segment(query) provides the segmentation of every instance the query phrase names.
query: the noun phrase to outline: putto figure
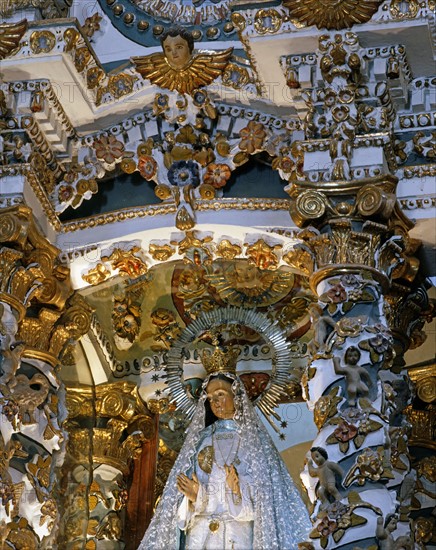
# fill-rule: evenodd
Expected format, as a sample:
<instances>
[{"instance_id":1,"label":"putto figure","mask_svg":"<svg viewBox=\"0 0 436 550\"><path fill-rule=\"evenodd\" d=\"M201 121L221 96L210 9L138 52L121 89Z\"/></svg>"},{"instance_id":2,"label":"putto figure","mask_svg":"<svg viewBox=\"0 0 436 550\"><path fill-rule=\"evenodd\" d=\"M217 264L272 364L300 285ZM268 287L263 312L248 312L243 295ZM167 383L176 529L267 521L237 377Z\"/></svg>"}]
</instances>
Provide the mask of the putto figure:
<instances>
[{"instance_id":1,"label":"putto figure","mask_svg":"<svg viewBox=\"0 0 436 550\"><path fill-rule=\"evenodd\" d=\"M369 390L368 385L372 384L370 376L364 367L360 367L358 363L361 357L361 352L356 346L351 346L346 349L344 357L344 366L341 366L340 357L334 357L333 359L334 369L336 374L340 374L345 376L347 393L349 405L354 407L356 404L357 396L367 397ZM366 380L367 384L362 380Z\"/></svg>"},{"instance_id":2,"label":"putto figure","mask_svg":"<svg viewBox=\"0 0 436 550\"><path fill-rule=\"evenodd\" d=\"M155 53L151 55L131 58L135 67L142 77L163 88L183 94L192 95L195 90L210 84L223 73L232 54L233 48L217 52L200 51L194 54L194 40L190 32L182 28L172 27L162 34L161 41L163 53Z\"/></svg>"},{"instance_id":3,"label":"putto figure","mask_svg":"<svg viewBox=\"0 0 436 550\"><path fill-rule=\"evenodd\" d=\"M183 446L169 477L163 494L151 523L138 550L182 550L245 550L249 549L292 550L305 539L311 527L307 512L298 492L269 435L261 423L253 408L242 383L235 373L236 354L218 347L209 356L203 355L203 362L209 374L203 383L201 395Z\"/></svg>"}]
</instances>

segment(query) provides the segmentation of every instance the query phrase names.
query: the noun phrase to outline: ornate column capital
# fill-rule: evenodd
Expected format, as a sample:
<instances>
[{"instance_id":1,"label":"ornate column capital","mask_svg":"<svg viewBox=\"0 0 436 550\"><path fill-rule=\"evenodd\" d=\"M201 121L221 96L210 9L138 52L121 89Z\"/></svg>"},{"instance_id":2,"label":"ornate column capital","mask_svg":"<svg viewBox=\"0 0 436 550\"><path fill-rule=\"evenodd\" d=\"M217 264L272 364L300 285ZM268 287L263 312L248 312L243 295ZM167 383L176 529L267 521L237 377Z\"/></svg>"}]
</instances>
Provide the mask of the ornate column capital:
<instances>
[{"instance_id":1,"label":"ornate column capital","mask_svg":"<svg viewBox=\"0 0 436 550\"><path fill-rule=\"evenodd\" d=\"M290 210L292 218L297 225L302 228L310 225L319 229L338 219L345 219L361 224L368 221L386 225L394 220L399 221L409 229L414 225L402 213L396 203L396 190L398 178L389 174L384 174L379 176L355 180L331 181L321 182L301 181L293 182L287 191L292 200Z\"/></svg>"},{"instance_id":2,"label":"ornate column capital","mask_svg":"<svg viewBox=\"0 0 436 550\"><path fill-rule=\"evenodd\" d=\"M155 423L150 413L139 396L136 384L125 381L104 384L94 387L68 388L66 401L69 414L68 418L70 439L75 443L69 447L78 463L89 458L88 442L90 433L88 427L73 428L71 424L80 425L82 420L99 419L99 426L92 429L92 459L94 464L108 464L127 475L129 474L132 461L141 450L143 442L152 439L155 435Z\"/></svg>"}]
</instances>

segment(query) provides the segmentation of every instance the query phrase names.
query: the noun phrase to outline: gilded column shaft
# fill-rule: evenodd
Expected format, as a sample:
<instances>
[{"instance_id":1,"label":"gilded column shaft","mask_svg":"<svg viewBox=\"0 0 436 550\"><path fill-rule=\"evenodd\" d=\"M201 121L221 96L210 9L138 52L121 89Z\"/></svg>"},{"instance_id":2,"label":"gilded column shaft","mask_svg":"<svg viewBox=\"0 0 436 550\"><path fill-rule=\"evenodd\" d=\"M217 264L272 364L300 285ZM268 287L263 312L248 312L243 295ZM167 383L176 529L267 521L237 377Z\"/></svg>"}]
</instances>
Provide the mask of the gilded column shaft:
<instances>
[{"instance_id":1,"label":"gilded column shaft","mask_svg":"<svg viewBox=\"0 0 436 550\"><path fill-rule=\"evenodd\" d=\"M152 441L157 436L155 422L138 395L136 385L130 382L105 383L96 387L68 388L67 393L67 407L69 415L66 425L69 439L63 471L63 483L68 489L65 494L63 504L64 511L60 533L60 546L69 550L81 548L125 548L125 525L128 500L135 459L140 456L145 442Z\"/></svg>"},{"instance_id":2,"label":"gilded column shaft","mask_svg":"<svg viewBox=\"0 0 436 550\"><path fill-rule=\"evenodd\" d=\"M29 548L52 547L55 543L58 527L59 507L57 498L59 487L55 474L60 452L64 444L62 425L63 395L62 384L57 375L57 367L72 340L89 329L89 313L69 285L69 271L57 262L59 250L49 243L38 231L29 208L19 206L0 210L0 368L0 413L1 419L0 442L3 452L0 475L2 530L2 542L14 548Z\"/></svg>"}]
</instances>

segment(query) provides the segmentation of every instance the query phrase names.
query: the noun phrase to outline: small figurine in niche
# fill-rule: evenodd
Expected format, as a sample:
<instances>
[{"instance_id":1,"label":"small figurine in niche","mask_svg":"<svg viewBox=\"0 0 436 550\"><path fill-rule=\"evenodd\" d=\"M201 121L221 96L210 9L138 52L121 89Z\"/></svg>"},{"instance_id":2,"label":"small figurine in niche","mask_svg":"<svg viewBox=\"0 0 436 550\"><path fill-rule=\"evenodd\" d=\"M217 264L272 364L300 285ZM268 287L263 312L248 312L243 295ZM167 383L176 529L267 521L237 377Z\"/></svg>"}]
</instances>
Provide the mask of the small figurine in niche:
<instances>
[{"instance_id":1,"label":"small figurine in niche","mask_svg":"<svg viewBox=\"0 0 436 550\"><path fill-rule=\"evenodd\" d=\"M308 307L308 311L311 318L314 335L312 340L307 347L312 355L317 355L324 354L330 351L331 347L331 338L332 330L335 331L336 323L329 315L322 315L323 311L322 307L319 304L313 303Z\"/></svg>"},{"instance_id":2,"label":"small figurine in niche","mask_svg":"<svg viewBox=\"0 0 436 550\"><path fill-rule=\"evenodd\" d=\"M233 52L233 47L225 50L216 52L205 51L193 54L194 40L191 33L185 29L178 27L170 27L160 37L163 52L139 57L132 58L135 68L144 78L149 79L152 83L164 88L184 94L191 94L199 88L210 84L223 73Z\"/></svg>"},{"instance_id":3,"label":"small figurine in niche","mask_svg":"<svg viewBox=\"0 0 436 550\"><path fill-rule=\"evenodd\" d=\"M345 365L341 367L341 362L339 357L334 357L333 361L335 373L338 374L345 375L346 385L346 389L348 397L349 406L355 406L357 395L364 397L368 396L369 390L368 385L371 385L371 379L366 369L357 365L361 357L361 351L355 346L351 346L346 349L344 360ZM367 384L361 379L366 378Z\"/></svg>"},{"instance_id":4,"label":"small figurine in niche","mask_svg":"<svg viewBox=\"0 0 436 550\"><path fill-rule=\"evenodd\" d=\"M336 463L328 460L328 453L322 447L312 447L310 450L311 456L308 460L308 471L310 476L319 478L319 482L316 488L317 497L321 500L321 510L327 508L330 503L329 496L333 497L335 501L342 498L336 486L336 476L343 478L344 472L340 466ZM316 468L314 467L314 463L316 464Z\"/></svg>"}]
</instances>

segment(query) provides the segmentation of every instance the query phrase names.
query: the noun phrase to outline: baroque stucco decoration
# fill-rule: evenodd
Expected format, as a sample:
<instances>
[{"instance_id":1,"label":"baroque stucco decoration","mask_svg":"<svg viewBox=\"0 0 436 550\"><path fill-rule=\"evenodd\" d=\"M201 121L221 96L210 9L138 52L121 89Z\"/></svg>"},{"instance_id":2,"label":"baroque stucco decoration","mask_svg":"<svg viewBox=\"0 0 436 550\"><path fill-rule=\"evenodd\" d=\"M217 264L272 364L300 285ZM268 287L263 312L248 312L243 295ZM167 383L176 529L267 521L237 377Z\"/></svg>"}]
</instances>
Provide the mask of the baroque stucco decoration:
<instances>
[{"instance_id":1,"label":"baroque stucco decoration","mask_svg":"<svg viewBox=\"0 0 436 550\"><path fill-rule=\"evenodd\" d=\"M57 258L59 251L44 238L37 228L30 209L24 206L17 206L0 211L0 239L2 246L0 253L1 274L0 287L1 355L0 413L2 417L0 438L3 451L1 469L1 489L2 540L13 547L39 548L41 544L52 544L57 535L59 481L56 477L56 462L65 441L65 433L61 425L64 419L63 386L56 369L60 361L65 361L71 353L73 341L86 333L90 325L90 310L80 297L74 294L68 279L68 270L58 263Z\"/></svg>"},{"instance_id":2,"label":"baroque stucco decoration","mask_svg":"<svg viewBox=\"0 0 436 550\"><path fill-rule=\"evenodd\" d=\"M351 3L297 2L281 5L235 3L231 15L229 2L102 2L103 10L91 16L73 4L71 13L80 20L35 21L63 2L15 2L14 6L27 6L28 28L7 45L2 62L0 105L0 207L29 202L45 232L62 250L61 262L42 286L39 263L21 247L20 225L14 224L15 241L2 249L9 286L0 309L3 333L7 334L1 377L4 418L12 437L2 431L5 454L1 472L6 501L1 511L20 519L6 523L7 545L38 544L38 537L54 539L55 507L50 495L56 483L50 446L63 443L56 399L60 392L53 365L66 333L78 337L75 322L56 315L73 300L65 289L70 275L75 288L91 287L97 303L119 275L122 279L107 318L110 333L127 353L136 354L138 342L147 342L147 353L117 360L118 350L95 320L82 349L93 349L92 372L100 382L96 432L76 437L79 444L97 451L70 456L76 466L83 461L96 473L96 479L66 478L78 499L59 509L73 520L64 540L70 546L115 548L134 543L133 529L123 520L134 500L125 478L138 472L139 444L161 458L145 483L136 478L132 487L152 495L155 476L158 495L180 442L183 420L172 412L170 400L152 380L159 378L171 346L188 322L213 298L255 311L261 310L288 335L298 332L300 365L308 349L312 360L306 371L305 389L319 432L314 446L327 451L326 461L339 463L344 475L337 481L322 475L323 453L308 457L305 478L315 526L303 548L339 548L346 545L407 544L405 529L421 546L431 545L434 463L429 456L434 423L434 382L428 363L409 372L417 393L411 402L410 384L402 363L406 349L423 344L426 321L434 314L422 283L428 271L429 219L434 213L434 77L430 27L434 19L434 0ZM206 40L220 53L232 43L234 53L220 75L197 94L183 96L153 83L103 44L113 39L128 56L148 55L134 44L159 47L159 37L179 16L197 43ZM117 404L138 380L152 393L147 406L160 416L166 440L139 436L124 453L123 443L137 426L114 407L105 415L100 399ZM173 289L144 314L149 280L169 262L178 261ZM276 308L275 300L291 280L285 266L310 280L312 289ZM241 348L247 361L270 361L262 346L247 340ZM39 452L17 444L37 425L45 436L36 443ZM244 230L214 232L220 223L262 228L260 234L247 239ZM35 513L29 521L21 495L28 489L35 498ZM101 450L111 437L121 443L104 464ZM88 419L72 415L71 428L86 433ZM243 178L253 166L267 168L255 181ZM6 3L2 37L8 32L12 2ZM290 247L282 246L281 235L296 237L296 225L303 229ZM110 202L111 191L120 189L123 202ZM29 313L18 331L21 303ZM111 22L131 41L122 43ZM77 298L76 313L85 312L85 303ZM414 229L403 212L418 220ZM169 294L177 300L177 309L167 302ZM111 472L104 482L96 470ZM24 228L27 213L16 214ZM70 353L63 360L75 371ZM74 75L74 102L69 96ZM396 523L386 512L396 511ZM147 415L138 403L136 413ZM197 365L192 353L186 361Z\"/></svg>"}]
</instances>

